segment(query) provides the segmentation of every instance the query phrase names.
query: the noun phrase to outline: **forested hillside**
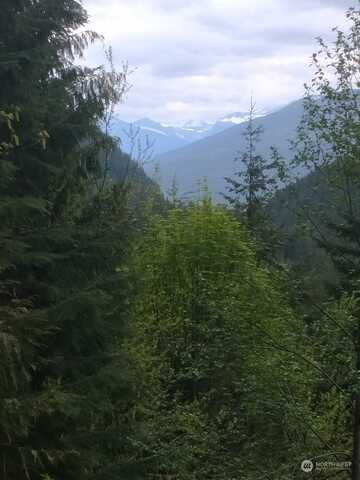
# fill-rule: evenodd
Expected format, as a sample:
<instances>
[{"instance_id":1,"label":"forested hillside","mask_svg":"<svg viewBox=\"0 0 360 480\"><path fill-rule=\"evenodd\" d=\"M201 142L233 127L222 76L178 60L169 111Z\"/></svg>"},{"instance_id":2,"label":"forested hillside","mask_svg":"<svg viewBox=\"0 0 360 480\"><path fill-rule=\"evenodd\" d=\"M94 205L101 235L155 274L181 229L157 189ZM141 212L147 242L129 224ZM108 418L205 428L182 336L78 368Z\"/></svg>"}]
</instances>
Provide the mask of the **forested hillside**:
<instances>
[{"instance_id":1,"label":"forested hillside","mask_svg":"<svg viewBox=\"0 0 360 480\"><path fill-rule=\"evenodd\" d=\"M159 187L107 132L113 114L128 91L127 71L116 71L109 49L100 68L79 66L87 46L100 40L97 34L87 30L88 14L79 0L3 0L0 17L0 480L227 480L360 479L360 385L359 260L360 104L353 80L359 73L358 61L360 10L349 10L350 34L338 32L334 49L320 40L320 52L313 57L314 79L306 91L293 146L293 170L310 174L295 185L280 152L273 150L270 156L256 149L262 132L251 112L235 172L218 171L219 177L224 178L223 205L213 204L205 184L197 201L184 201L174 187L166 200ZM228 137L225 131L216 140Z\"/></svg>"}]
</instances>

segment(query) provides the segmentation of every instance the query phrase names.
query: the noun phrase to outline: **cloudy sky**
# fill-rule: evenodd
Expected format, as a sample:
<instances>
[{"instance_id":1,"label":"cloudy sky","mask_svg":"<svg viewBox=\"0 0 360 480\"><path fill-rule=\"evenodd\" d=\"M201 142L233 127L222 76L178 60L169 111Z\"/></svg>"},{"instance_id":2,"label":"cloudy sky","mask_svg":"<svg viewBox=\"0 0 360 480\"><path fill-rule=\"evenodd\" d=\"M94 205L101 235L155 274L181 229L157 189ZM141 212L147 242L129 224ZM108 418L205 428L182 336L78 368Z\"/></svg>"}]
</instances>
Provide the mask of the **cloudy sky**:
<instances>
[{"instance_id":1,"label":"cloudy sky","mask_svg":"<svg viewBox=\"0 0 360 480\"><path fill-rule=\"evenodd\" d=\"M358 4L357 0L84 0L84 4L90 14L91 28L104 35L107 44L112 46L116 65L120 65L126 60L135 70L130 79L133 86L119 112L121 118L132 121L144 117L179 125L189 119L200 120L214 119L228 113L247 110L252 91L259 109L268 110L285 104L300 97L303 91L303 84L311 77L310 57L317 47L315 37L332 38L331 29L335 26L346 29L345 12L350 5ZM103 53L98 47L89 49L87 60L90 64L102 63Z\"/></svg>"}]
</instances>

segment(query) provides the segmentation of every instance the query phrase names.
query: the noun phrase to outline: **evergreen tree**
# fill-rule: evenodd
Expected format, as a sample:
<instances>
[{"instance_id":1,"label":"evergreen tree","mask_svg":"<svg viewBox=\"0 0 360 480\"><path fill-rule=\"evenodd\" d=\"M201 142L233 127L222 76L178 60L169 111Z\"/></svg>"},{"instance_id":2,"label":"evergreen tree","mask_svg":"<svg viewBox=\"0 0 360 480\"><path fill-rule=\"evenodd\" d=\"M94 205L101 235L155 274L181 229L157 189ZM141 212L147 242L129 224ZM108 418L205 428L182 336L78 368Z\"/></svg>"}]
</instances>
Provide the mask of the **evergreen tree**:
<instances>
[{"instance_id":1,"label":"evergreen tree","mask_svg":"<svg viewBox=\"0 0 360 480\"><path fill-rule=\"evenodd\" d=\"M121 367L121 344L126 315L127 273L122 268L129 238L133 229L133 221L129 213L128 188L124 194L123 185L105 181L100 152L113 143L98 127L110 104L120 100L126 84L125 75L103 68L91 69L74 66L73 61L96 36L93 32L75 33L87 24L87 13L76 0L13 0L3 2L0 20L0 106L2 122L0 126L1 158L0 207L1 224L0 239L0 309L2 319L0 329L1 355L0 412L1 475L4 480L37 478L48 473L55 478L111 478L132 469L131 460L125 456L127 423L126 415L127 391L126 371Z\"/></svg>"},{"instance_id":2,"label":"evergreen tree","mask_svg":"<svg viewBox=\"0 0 360 480\"><path fill-rule=\"evenodd\" d=\"M255 236L265 251L270 249L273 253L273 246L279 240L270 219L267 209L268 202L278 187L280 178L284 179L284 169L280 158L275 149L273 149L271 162L266 159L256 151L257 144L260 140L263 129L261 125L255 120L255 104L251 98L249 117L243 136L245 140L245 149L235 160L241 162L241 168L235 173L233 178L226 177L225 179L228 184L228 193L223 196L235 210L236 214Z\"/></svg>"},{"instance_id":3,"label":"evergreen tree","mask_svg":"<svg viewBox=\"0 0 360 480\"><path fill-rule=\"evenodd\" d=\"M359 161L360 147L359 126L360 116L359 93L359 66L358 61L360 18L360 9L349 9L347 16L351 24L348 35L335 28L336 40L334 47L329 47L320 39L320 50L312 56L315 72L313 80L307 88L304 103L305 114L299 128L296 163L303 165L316 172L326 186L328 203L308 213L317 241L331 256L343 279L341 293L346 292L351 294L358 289L357 284L359 277L359 235L360 215L359 206L360 178ZM355 325L351 322L347 325L349 348L354 354L352 368L357 374L352 377L352 384L347 390L353 401L353 410L352 427L353 433L352 480L360 480L360 400L358 374L360 367L360 330L358 319ZM353 314L359 319L358 309L354 307Z\"/></svg>"}]
</instances>

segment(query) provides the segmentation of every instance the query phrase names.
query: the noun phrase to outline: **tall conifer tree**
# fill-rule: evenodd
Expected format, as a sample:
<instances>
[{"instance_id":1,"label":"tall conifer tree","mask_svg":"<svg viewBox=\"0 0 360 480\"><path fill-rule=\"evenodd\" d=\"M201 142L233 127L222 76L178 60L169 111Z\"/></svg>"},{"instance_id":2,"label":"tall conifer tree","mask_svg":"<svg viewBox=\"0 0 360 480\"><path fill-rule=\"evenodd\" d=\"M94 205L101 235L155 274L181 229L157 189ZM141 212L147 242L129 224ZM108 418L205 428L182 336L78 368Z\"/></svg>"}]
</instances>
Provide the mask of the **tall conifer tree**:
<instances>
[{"instance_id":1,"label":"tall conifer tree","mask_svg":"<svg viewBox=\"0 0 360 480\"><path fill-rule=\"evenodd\" d=\"M0 415L1 475L4 480L38 478L43 474L64 478L75 479L117 475L126 468L124 457L125 422L122 424L124 407L121 395L126 389L123 371L116 372L111 366L113 356L118 350L124 320L122 295L115 302L114 294L120 284L126 290L122 271L116 268L122 263L130 226L122 187L103 180L103 168L100 153L112 142L97 126L111 104L120 100L126 86L126 76L113 70L80 68L72 62L97 35L93 32L75 33L86 25L88 17L80 2L75 0L11 0L3 2L0 20L0 109L3 113L0 128L0 141L9 145L2 147L0 197L0 309L1 313L0 340L1 344Z\"/></svg>"}]
</instances>

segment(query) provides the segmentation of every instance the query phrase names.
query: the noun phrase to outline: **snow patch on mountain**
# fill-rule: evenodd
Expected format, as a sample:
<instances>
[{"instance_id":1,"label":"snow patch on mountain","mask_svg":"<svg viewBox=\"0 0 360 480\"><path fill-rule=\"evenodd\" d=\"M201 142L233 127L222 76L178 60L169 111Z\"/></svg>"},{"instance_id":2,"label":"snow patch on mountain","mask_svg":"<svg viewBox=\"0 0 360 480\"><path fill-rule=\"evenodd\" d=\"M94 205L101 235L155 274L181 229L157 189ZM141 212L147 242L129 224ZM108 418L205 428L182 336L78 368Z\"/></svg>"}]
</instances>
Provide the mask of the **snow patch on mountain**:
<instances>
[{"instance_id":1,"label":"snow patch on mountain","mask_svg":"<svg viewBox=\"0 0 360 480\"><path fill-rule=\"evenodd\" d=\"M238 125L243 123L249 120L249 113L239 112L238 112L226 116L221 118L220 122L230 123L234 125ZM254 113L253 118L260 118L265 116L270 112L261 111L263 112Z\"/></svg>"},{"instance_id":2,"label":"snow patch on mountain","mask_svg":"<svg viewBox=\"0 0 360 480\"><path fill-rule=\"evenodd\" d=\"M222 122L234 124L237 125L245 122L250 118L247 116L242 117L238 116L228 116L230 117L225 117L220 120Z\"/></svg>"},{"instance_id":3,"label":"snow patch on mountain","mask_svg":"<svg viewBox=\"0 0 360 480\"><path fill-rule=\"evenodd\" d=\"M182 127L179 127L180 130L193 131L193 132L202 133L207 131L211 129L215 122L207 121L201 121L192 120L185 122Z\"/></svg>"}]
</instances>

